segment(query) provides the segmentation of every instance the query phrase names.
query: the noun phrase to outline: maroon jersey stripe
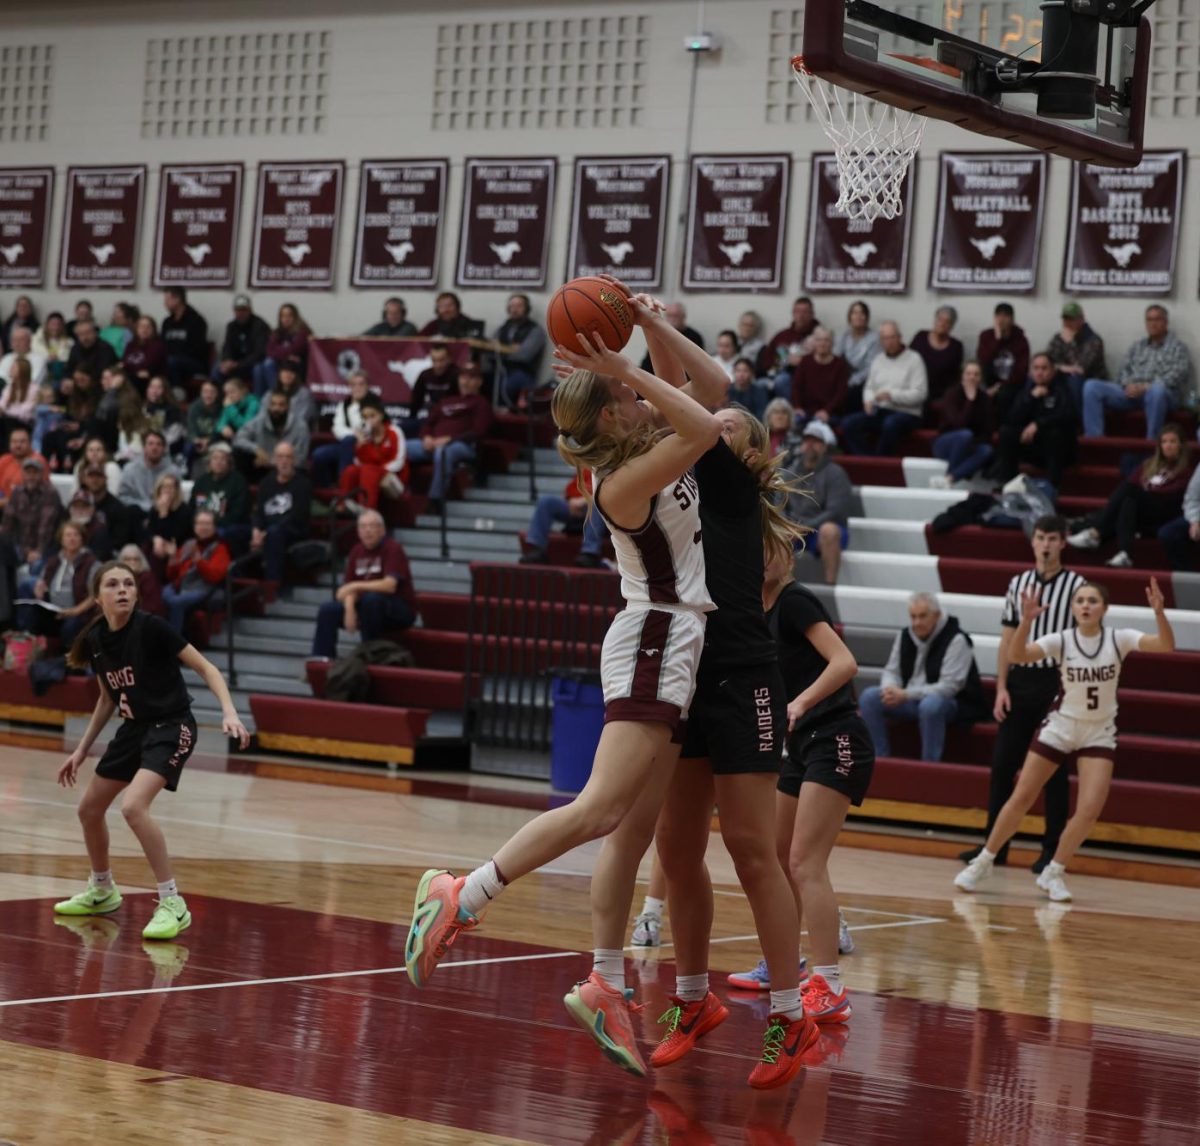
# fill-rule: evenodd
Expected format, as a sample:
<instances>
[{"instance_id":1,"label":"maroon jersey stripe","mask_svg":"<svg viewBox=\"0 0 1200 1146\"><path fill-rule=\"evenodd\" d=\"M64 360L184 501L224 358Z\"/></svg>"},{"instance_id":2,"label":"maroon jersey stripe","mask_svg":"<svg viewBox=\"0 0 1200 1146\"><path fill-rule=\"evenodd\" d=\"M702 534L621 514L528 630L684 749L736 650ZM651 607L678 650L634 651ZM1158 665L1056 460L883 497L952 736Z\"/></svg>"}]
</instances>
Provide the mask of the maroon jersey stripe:
<instances>
[{"instance_id":1,"label":"maroon jersey stripe","mask_svg":"<svg viewBox=\"0 0 1200 1146\"><path fill-rule=\"evenodd\" d=\"M662 611L647 610L643 621L629 699L636 701L656 701L659 697L659 685L672 616Z\"/></svg>"}]
</instances>

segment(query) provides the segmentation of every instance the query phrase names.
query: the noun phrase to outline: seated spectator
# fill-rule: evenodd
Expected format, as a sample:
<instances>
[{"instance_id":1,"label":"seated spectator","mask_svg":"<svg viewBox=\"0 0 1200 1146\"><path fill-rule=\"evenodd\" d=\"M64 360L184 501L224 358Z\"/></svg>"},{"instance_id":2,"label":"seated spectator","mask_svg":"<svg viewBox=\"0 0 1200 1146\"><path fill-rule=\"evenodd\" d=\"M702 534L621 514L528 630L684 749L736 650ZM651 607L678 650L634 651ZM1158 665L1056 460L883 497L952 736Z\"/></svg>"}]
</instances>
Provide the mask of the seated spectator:
<instances>
[{"instance_id":1,"label":"seated spectator","mask_svg":"<svg viewBox=\"0 0 1200 1146\"><path fill-rule=\"evenodd\" d=\"M1061 315L1061 328L1052 338L1046 352L1058 371L1067 381L1078 418L1082 420L1084 383L1090 378L1107 379L1104 341L1086 322L1082 305L1074 301L1063 304Z\"/></svg>"},{"instance_id":2,"label":"seated spectator","mask_svg":"<svg viewBox=\"0 0 1200 1146\"><path fill-rule=\"evenodd\" d=\"M124 428L127 438L131 432L136 435L139 443L146 427L141 392L133 386L121 365L116 363L103 372L100 379L100 393L94 417L88 428L88 433L102 438L110 451L116 456L121 447L121 433ZM140 443L136 449L120 456L122 462L140 450Z\"/></svg>"},{"instance_id":3,"label":"seated spectator","mask_svg":"<svg viewBox=\"0 0 1200 1146\"><path fill-rule=\"evenodd\" d=\"M181 450L187 433L183 415L168 393L165 379L157 376L151 379L147 386L142 410L148 427L159 430L167 441L169 449L175 452L177 447Z\"/></svg>"},{"instance_id":4,"label":"seated spectator","mask_svg":"<svg viewBox=\"0 0 1200 1146\"><path fill-rule=\"evenodd\" d=\"M673 302L666 305L664 315L668 322L677 330L701 349L705 349L705 344L702 335L687 324L687 313L683 303ZM649 371L652 369L650 356L648 352L643 359L641 365L642 369Z\"/></svg>"},{"instance_id":5,"label":"seated spectator","mask_svg":"<svg viewBox=\"0 0 1200 1146\"><path fill-rule=\"evenodd\" d=\"M993 431L991 403L983 387L983 374L978 362L970 361L963 366L961 379L948 389L934 406L938 419L938 434L932 445L933 455L947 463L947 473L929 478L929 487L943 489L967 482L986 467L993 457L991 441Z\"/></svg>"},{"instance_id":6,"label":"seated spectator","mask_svg":"<svg viewBox=\"0 0 1200 1146\"><path fill-rule=\"evenodd\" d=\"M154 485L152 506L142 519L138 533L156 571L164 569L165 565L192 534L193 515L183 499L180 480L175 473L168 472L161 475Z\"/></svg>"},{"instance_id":7,"label":"seated spectator","mask_svg":"<svg viewBox=\"0 0 1200 1146\"><path fill-rule=\"evenodd\" d=\"M600 513L591 504L589 495L592 487L591 472L585 471L585 489L581 489L575 476L568 482L562 496L540 495L525 536L526 550L519 560L521 564L547 564L550 532L554 524L561 524L568 533L582 532L582 545L574 564L584 568L598 568L604 565L602 551L609 532Z\"/></svg>"},{"instance_id":8,"label":"seated spectator","mask_svg":"<svg viewBox=\"0 0 1200 1146\"><path fill-rule=\"evenodd\" d=\"M302 377L306 369L308 356L308 342L312 332L294 304L285 303L279 307L276 326L272 331L266 347L266 357L254 370L252 378L254 394L260 398L269 390L274 389L277 380L279 364L289 359L296 359L300 364L300 373Z\"/></svg>"},{"instance_id":9,"label":"seated spectator","mask_svg":"<svg viewBox=\"0 0 1200 1146\"><path fill-rule=\"evenodd\" d=\"M12 313L0 328L0 345L6 350L11 350L13 346L13 332L19 330L26 330L31 337L37 332L39 326L32 300L27 295L18 295L14 302L14 308Z\"/></svg>"},{"instance_id":10,"label":"seated spectator","mask_svg":"<svg viewBox=\"0 0 1200 1146\"><path fill-rule=\"evenodd\" d=\"M723 330L718 333L716 341L716 350L711 356L715 363L722 368L731 382L733 378L734 366L739 356L740 346L735 332L731 330Z\"/></svg>"},{"instance_id":11,"label":"seated spectator","mask_svg":"<svg viewBox=\"0 0 1200 1146\"><path fill-rule=\"evenodd\" d=\"M45 322L33 336L32 353L40 355L47 360L47 369L49 380L57 383L65 376L67 363L74 341L67 333L63 315L56 310L47 315Z\"/></svg>"},{"instance_id":12,"label":"seated spectator","mask_svg":"<svg viewBox=\"0 0 1200 1146\"><path fill-rule=\"evenodd\" d=\"M383 518L377 511L367 510L359 516L357 524L358 541L347 557L344 581L332 599L319 606L312 650L312 657L331 659L336 655L339 629L360 633L364 642L384 637L389 630L407 629L417 620L417 604L406 554L400 544L388 535Z\"/></svg>"},{"instance_id":13,"label":"seated spectator","mask_svg":"<svg viewBox=\"0 0 1200 1146\"><path fill-rule=\"evenodd\" d=\"M160 478L167 474L178 478L178 472L167 454L165 437L158 431L150 430L145 435L142 454L128 463L122 471L118 492L119 499L128 506L136 507L143 514L149 514L154 505Z\"/></svg>"},{"instance_id":14,"label":"seated spectator","mask_svg":"<svg viewBox=\"0 0 1200 1146\"><path fill-rule=\"evenodd\" d=\"M799 439L795 432L794 410L786 398L774 398L768 402L763 415L763 421L767 428L773 456L799 445Z\"/></svg>"},{"instance_id":15,"label":"seated spectator","mask_svg":"<svg viewBox=\"0 0 1200 1146\"><path fill-rule=\"evenodd\" d=\"M99 379L104 371L117 363L117 357L111 346L99 338L99 332L93 320L82 319L76 322L73 335L74 344L70 352L64 372L66 376L74 377L81 368L85 369L93 379Z\"/></svg>"},{"instance_id":16,"label":"seated spectator","mask_svg":"<svg viewBox=\"0 0 1200 1146\"><path fill-rule=\"evenodd\" d=\"M407 319L407 309L403 300L394 296L385 301L382 312L381 321L373 325L363 333L368 337L412 337L417 335L417 327Z\"/></svg>"},{"instance_id":17,"label":"seated spectator","mask_svg":"<svg viewBox=\"0 0 1200 1146\"><path fill-rule=\"evenodd\" d=\"M849 368L848 393L843 413L856 413L862 411L862 395L871 362L881 349L877 332L870 328L870 310L865 301L857 300L850 305L847 314L847 328L838 335L832 351L838 356L845 359Z\"/></svg>"},{"instance_id":18,"label":"seated spectator","mask_svg":"<svg viewBox=\"0 0 1200 1146\"><path fill-rule=\"evenodd\" d=\"M0 381L8 382L12 375L12 369L15 362L24 360L30 370L31 379L34 387L39 386L48 379L48 361L46 357L34 352L32 346L33 336L31 331L23 327L15 327L12 332L9 352L0 359Z\"/></svg>"},{"instance_id":19,"label":"seated spectator","mask_svg":"<svg viewBox=\"0 0 1200 1146\"><path fill-rule=\"evenodd\" d=\"M928 401L937 402L950 388L958 383L963 365L964 349L962 342L951 336L958 316L955 307L944 305L936 309L931 329L918 331L911 341L911 348L920 355L925 364L928 383Z\"/></svg>"},{"instance_id":20,"label":"seated spectator","mask_svg":"<svg viewBox=\"0 0 1200 1146\"><path fill-rule=\"evenodd\" d=\"M238 294L233 301L233 319L226 325L217 363L212 369L211 378L220 384L233 375L243 378L251 378L255 369L266 359L268 342L271 336L271 330L266 321L253 312L250 298L244 294Z\"/></svg>"},{"instance_id":21,"label":"seated spectator","mask_svg":"<svg viewBox=\"0 0 1200 1146\"><path fill-rule=\"evenodd\" d=\"M29 359L20 356L12 362L7 378L7 383L0 395L0 416L5 440L14 428L20 427L31 431L36 412L38 394L32 380L32 371Z\"/></svg>"},{"instance_id":22,"label":"seated spectator","mask_svg":"<svg viewBox=\"0 0 1200 1146\"><path fill-rule=\"evenodd\" d=\"M291 410L288 395L279 390L268 393L265 405L254 418L238 431L233 441L234 454L244 473L252 474L256 480L271 466L275 446L284 440L293 446L298 462L307 462L310 440L308 425Z\"/></svg>"},{"instance_id":23,"label":"seated spectator","mask_svg":"<svg viewBox=\"0 0 1200 1146\"><path fill-rule=\"evenodd\" d=\"M1179 517L1182 512L1191 469L1189 454L1182 428L1174 423L1164 426L1154 455L1139 466L1121 483L1110 497L1103 511L1091 517L1087 526L1068 537L1068 544L1081 549L1095 549L1116 536L1119 550L1106 564L1113 567L1131 567L1134 540L1138 536L1156 536L1162 528Z\"/></svg>"},{"instance_id":24,"label":"seated spectator","mask_svg":"<svg viewBox=\"0 0 1200 1146\"><path fill-rule=\"evenodd\" d=\"M42 479L48 483L50 479L45 458L32 450L30 431L16 426L9 435L8 452L0 457L0 503L6 501L15 487L23 481L25 459L35 457L42 467Z\"/></svg>"},{"instance_id":25,"label":"seated spectator","mask_svg":"<svg viewBox=\"0 0 1200 1146\"><path fill-rule=\"evenodd\" d=\"M136 544L130 543L120 549L118 559L133 571L137 582L138 600L138 608L159 617L166 618L166 608L162 598L162 587L158 578L150 567L143 552Z\"/></svg>"},{"instance_id":26,"label":"seated spectator","mask_svg":"<svg viewBox=\"0 0 1200 1146\"><path fill-rule=\"evenodd\" d=\"M920 426L923 408L927 393L927 381L923 359L914 350L905 347L897 324L889 321L880 324L879 331L882 352L872 360L863 394L863 412L846 416L841 426L848 453L893 456L898 453L901 441ZM869 449L866 434L873 430L879 433L874 451Z\"/></svg>"},{"instance_id":27,"label":"seated spectator","mask_svg":"<svg viewBox=\"0 0 1200 1146\"><path fill-rule=\"evenodd\" d=\"M223 389L223 409L217 423L217 434L226 441L231 443L238 432L258 415L260 408L260 399L255 395L250 393L248 383L243 379L234 377L226 380Z\"/></svg>"},{"instance_id":28,"label":"seated spectator","mask_svg":"<svg viewBox=\"0 0 1200 1146\"><path fill-rule=\"evenodd\" d=\"M910 596L908 605L909 625L897 635L879 686L865 689L859 700L860 711L873 740L876 756L891 756L888 722L919 723L922 761L937 762L942 760L947 726L952 723L973 723L986 713L986 701L975 660L972 641L954 617L942 615L936 595L920 591Z\"/></svg>"},{"instance_id":29,"label":"seated spectator","mask_svg":"<svg viewBox=\"0 0 1200 1146\"><path fill-rule=\"evenodd\" d=\"M361 498L346 500L347 508L356 513L365 508L377 509L381 492L392 498L401 496L404 491L403 476L406 464L406 442L403 434L389 422L380 400L372 395L364 399L361 410L362 424L358 433L354 462L341 473L338 491L347 498L356 490L361 490Z\"/></svg>"},{"instance_id":30,"label":"seated spectator","mask_svg":"<svg viewBox=\"0 0 1200 1146\"><path fill-rule=\"evenodd\" d=\"M202 510L213 514L219 532L235 552L242 552L249 540L250 495L246 481L234 466L232 449L226 442L215 442L208 451L206 471L194 482L189 510L193 516Z\"/></svg>"},{"instance_id":31,"label":"seated spectator","mask_svg":"<svg viewBox=\"0 0 1200 1146\"><path fill-rule=\"evenodd\" d=\"M777 384L777 396L786 396L786 390L790 388L791 373L800 360L808 351L808 339L818 325L811 299L799 296L793 303L791 324L774 335L760 353L758 364L759 376L769 376L777 381L783 375L785 392L779 392Z\"/></svg>"},{"instance_id":32,"label":"seated spectator","mask_svg":"<svg viewBox=\"0 0 1200 1146\"><path fill-rule=\"evenodd\" d=\"M52 484L46 480L46 466L40 458L32 455L25 458L22 463L23 483L13 488L5 504L0 526L0 532L15 551L18 562L29 565L31 573L38 573L53 543L56 529L62 510L61 501Z\"/></svg>"},{"instance_id":33,"label":"seated spectator","mask_svg":"<svg viewBox=\"0 0 1200 1146\"><path fill-rule=\"evenodd\" d=\"M1161 527L1158 532L1158 538L1166 552L1169 567L1176 571L1189 571L1193 569L1200 539L1200 466L1193 471L1185 491L1181 515Z\"/></svg>"},{"instance_id":34,"label":"seated spectator","mask_svg":"<svg viewBox=\"0 0 1200 1146\"><path fill-rule=\"evenodd\" d=\"M281 442L274 448L274 469L260 483L252 519L253 529L250 542L250 551L262 554L265 580L277 583L283 583L288 547L309 537L312 495L312 487L308 475L297 468L295 451L288 442Z\"/></svg>"},{"instance_id":35,"label":"seated spectator","mask_svg":"<svg viewBox=\"0 0 1200 1146\"><path fill-rule=\"evenodd\" d=\"M358 432L362 425L362 406L370 394L368 375L359 369L347 377L349 392L335 407L332 430L336 442L317 447L312 453L311 468L314 484L318 489L336 485L343 471L354 462L355 450L359 440Z\"/></svg>"},{"instance_id":36,"label":"seated spectator","mask_svg":"<svg viewBox=\"0 0 1200 1146\"><path fill-rule=\"evenodd\" d=\"M759 357L767 345L763 336L764 324L762 316L755 310L746 310L739 316L737 328L740 355L750 360L757 379Z\"/></svg>"},{"instance_id":37,"label":"seated spectator","mask_svg":"<svg viewBox=\"0 0 1200 1146\"><path fill-rule=\"evenodd\" d=\"M187 301L187 290L181 286L171 286L164 291L163 302L168 313L160 327L168 361L167 374L172 387L187 390L193 379L207 377L210 369L210 355L207 322Z\"/></svg>"},{"instance_id":38,"label":"seated spectator","mask_svg":"<svg viewBox=\"0 0 1200 1146\"><path fill-rule=\"evenodd\" d=\"M458 378L460 369L453 363L449 347L433 345L429 350L430 366L420 373L413 388L409 404L409 414L403 425L404 433L411 438L421 433L421 425L437 402L446 397L459 394Z\"/></svg>"},{"instance_id":39,"label":"seated spectator","mask_svg":"<svg viewBox=\"0 0 1200 1146\"><path fill-rule=\"evenodd\" d=\"M495 367L496 376L504 378L504 394L510 406L517 406L523 403L527 392L537 386L547 340L541 324L533 320L530 300L526 294L512 294L506 302L506 321L498 327L493 336L497 348Z\"/></svg>"},{"instance_id":40,"label":"seated spectator","mask_svg":"<svg viewBox=\"0 0 1200 1146\"><path fill-rule=\"evenodd\" d=\"M119 302L114 305L109 324L100 330L100 337L112 347L117 358L121 360L134 335L134 330L141 313L136 305L126 302Z\"/></svg>"},{"instance_id":41,"label":"seated spectator","mask_svg":"<svg viewBox=\"0 0 1200 1146\"><path fill-rule=\"evenodd\" d=\"M143 455L146 435L156 428L146 412L144 401L136 388L125 377L112 374L110 383L114 387L107 392L117 401L115 426L109 429L110 436L114 428L116 437L114 455L120 463L124 464ZM170 445L165 431L158 429L164 440ZM105 413L106 403L102 398L100 412Z\"/></svg>"},{"instance_id":42,"label":"seated spectator","mask_svg":"<svg viewBox=\"0 0 1200 1146\"><path fill-rule=\"evenodd\" d=\"M114 550L119 550L131 542L135 533L137 511L132 511L111 493L108 486L107 466L89 462L79 472L78 476L81 488L89 493L92 499L95 520L102 520L109 542Z\"/></svg>"},{"instance_id":43,"label":"seated spectator","mask_svg":"<svg viewBox=\"0 0 1200 1146\"><path fill-rule=\"evenodd\" d=\"M94 436L85 440L81 456L75 467L75 475L78 482L84 469L89 465L98 465L104 468L107 480L111 488L119 485L121 468L111 457L102 438Z\"/></svg>"},{"instance_id":44,"label":"seated spectator","mask_svg":"<svg viewBox=\"0 0 1200 1146\"><path fill-rule=\"evenodd\" d=\"M277 380L274 389L287 395L292 414L311 430L316 426L318 418L318 407L311 391L305 383L298 359L290 358L278 363Z\"/></svg>"},{"instance_id":45,"label":"seated spectator","mask_svg":"<svg viewBox=\"0 0 1200 1146\"><path fill-rule=\"evenodd\" d=\"M454 292L445 291L439 293L435 301L435 318L422 327L419 333L423 337L451 338L455 339L482 338L484 334L484 323L466 316L462 314L460 300Z\"/></svg>"},{"instance_id":46,"label":"seated spectator","mask_svg":"<svg viewBox=\"0 0 1200 1146\"><path fill-rule=\"evenodd\" d=\"M23 581L18 591L21 597L29 597L56 607L52 610L36 605L19 605L17 613L17 622L20 628L47 637L56 637L68 646L86 624L95 602L90 593L90 579L98 558L85 546L83 530L76 524L67 520L57 530L58 547L49 556L39 576Z\"/></svg>"},{"instance_id":47,"label":"seated spectator","mask_svg":"<svg viewBox=\"0 0 1200 1146\"><path fill-rule=\"evenodd\" d=\"M825 584L835 584L840 570L840 555L849 542L848 520L853 508L853 487L847 472L829 457L829 450L836 446L836 436L826 423L814 419L804 427L799 442L790 448L782 463L783 469L799 478L798 489L788 497L787 516L812 531L805 541L804 552L822 561Z\"/></svg>"},{"instance_id":48,"label":"seated spectator","mask_svg":"<svg viewBox=\"0 0 1200 1146\"><path fill-rule=\"evenodd\" d=\"M796 419L802 423L815 419L827 423L840 421L847 402L850 370L847 362L833 353L833 336L826 328L818 326L809 338L810 352L802 357L793 370L790 395Z\"/></svg>"},{"instance_id":49,"label":"seated spectator","mask_svg":"<svg viewBox=\"0 0 1200 1146\"><path fill-rule=\"evenodd\" d=\"M135 325L133 338L125 350L123 364L130 379L140 392L144 394L152 377L166 374L169 369L165 342L159 336L155 320L150 315L141 315Z\"/></svg>"},{"instance_id":50,"label":"seated spectator","mask_svg":"<svg viewBox=\"0 0 1200 1146\"><path fill-rule=\"evenodd\" d=\"M40 447L53 469L67 469L78 455L93 430L101 395L93 375L82 365L70 378L64 380L62 387L63 403L61 410L44 419L43 411L39 409L38 422L35 426L35 441L41 431Z\"/></svg>"},{"instance_id":51,"label":"seated spectator","mask_svg":"<svg viewBox=\"0 0 1200 1146\"><path fill-rule=\"evenodd\" d=\"M407 444L408 461L418 464L433 461L433 474L429 489L429 512L440 513L447 486L456 467L465 462L473 462L476 457L476 444L484 438L491 426L493 414L491 405L481 393L482 375L478 365L470 363L459 372L459 394L445 397L435 405L422 429L422 438Z\"/></svg>"},{"instance_id":52,"label":"seated spectator","mask_svg":"<svg viewBox=\"0 0 1200 1146\"><path fill-rule=\"evenodd\" d=\"M224 410L220 388L210 378L201 385L198 397L188 406L184 453L185 460L194 470L202 469L210 444L216 439L218 423Z\"/></svg>"},{"instance_id":53,"label":"seated spectator","mask_svg":"<svg viewBox=\"0 0 1200 1146\"><path fill-rule=\"evenodd\" d=\"M87 489L79 488L74 491L67 506L67 520L81 530L84 545L101 561L110 560L114 551L114 547L107 531L107 522L103 515L96 512L92 495Z\"/></svg>"},{"instance_id":54,"label":"seated spectator","mask_svg":"<svg viewBox=\"0 0 1200 1146\"><path fill-rule=\"evenodd\" d=\"M1091 377L1083 385L1083 434L1088 437L1104 436L1105 408L1121 411L1140 409L1145 410L1147 439L1158 440L1170 411L1182 405L1187 395L1192 366L1186 345L1168 328L1169 318L1166 308L1159 304L1153 304L1144 311L1147 336L1131 345L1113 382Z\"/></svg>"},{"instance_id":55,"label":"seated spectator","mask_svg":"<svg viewBox=\"0 0 1200 1146\"><path fill-rule=\"evenodd\" d=\"M1057 490L1061 488L1064 471L1074 458L1074 411L1067 385L1045 353L1033 357L1029 382L1009 408L1008 414L999 431L993 478L1003 484L1015 477L1022 461L1046 468L1048 481Z\"/></svg>"},{"instance_id":56,"label":"seated spectator","mask_svg":"<svg viewBox=\"0 0 1200 1146\"><path fill-rule=\"evenodd\" d=\"M202 510L196 514L189 531L195 534L178 547L169 560L162 597L167 611L167 621L175 631L182 633L189 614L208 602L216 589L223 584L231 562L230 551L224 541L217 535L215 521L211 513Z\"/></svg>"},{"instance_id":57,"label":"seated spectator","mask_svg":"<svg viewBox=\"0 0 1200 1146\"><path fill-rule=\"evenodd\" d=\"M75 304L72 320L66 323L66 331L70 337L75 338L77 325L81 322L94 322L94 312L90 300L82 299Z\"/></svg>"},{"instance_id":58,"label":"seated spectator","mask_svg":"<svg viewBox=\"0 0 1200 1146\"><path fill-rule=\"evenodd\" d=\"M727 399L730 404L737 404L748 410L761 420L767 407L768 393L766 389L758 384L754 372L754 363L749 357L739 357L734 364L732 380L728 392Z\"/></svg>"},{"instance_id":59,"label":"seated spectator","mask_svg":"<svg viewBox=\"0 0 1200 1146\"><path fill-rule=\"evenodd\" d=\"M997 421L1003 422L1012 404L1022 392L1030 365L1030 348L1024 332L1015 322L1015 312L1010 304L1002 302L995 307L993 326L980 333L975 356L983 371L986 391L993 399Z\"/></svg>"}]
</instances>

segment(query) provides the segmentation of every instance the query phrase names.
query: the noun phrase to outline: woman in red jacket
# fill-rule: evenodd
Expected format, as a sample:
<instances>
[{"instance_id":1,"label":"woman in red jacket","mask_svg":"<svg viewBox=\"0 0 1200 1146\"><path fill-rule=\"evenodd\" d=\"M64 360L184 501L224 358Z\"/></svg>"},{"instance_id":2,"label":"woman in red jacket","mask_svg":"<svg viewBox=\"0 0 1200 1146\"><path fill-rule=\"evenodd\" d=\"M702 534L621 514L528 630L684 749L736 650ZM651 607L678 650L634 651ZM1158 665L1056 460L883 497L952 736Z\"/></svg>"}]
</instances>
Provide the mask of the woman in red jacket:
<instances>
[{"instance_id":1,"label":"woman in red jacket","mask_svg":"<svg viewBox=\"0 0 1200 1146\"><path fill-rule=\"evenodd\" d=\"M163 591L163 600L166 606L168 622L174 630L182 634L188 614L209 599L212 590L224 581L231 559L230 548L217 536L215 516L209 510L200 510L195 515L193 526L195 536L184 543L171 558L167 568L167 583Z\"/></svg>"},{"instance_id":2,"label":"woman in red jacket","mask_svg":"<svg viewBox=\"0 0 1200 1146\"><path fill-rule=\"evenodd\" d=\"M377 509L381 491L392 497L398 497L404 492L407 475L405 438L402 433L388 421L380 401L371 394L360 404L362 423L357 433L358 440L355 449L355 461L343 471L339 481L339 491L344 495L361 488L361 500L346 503L353 512L360 512L364 508Z\"/></svg>"}]
</instances>

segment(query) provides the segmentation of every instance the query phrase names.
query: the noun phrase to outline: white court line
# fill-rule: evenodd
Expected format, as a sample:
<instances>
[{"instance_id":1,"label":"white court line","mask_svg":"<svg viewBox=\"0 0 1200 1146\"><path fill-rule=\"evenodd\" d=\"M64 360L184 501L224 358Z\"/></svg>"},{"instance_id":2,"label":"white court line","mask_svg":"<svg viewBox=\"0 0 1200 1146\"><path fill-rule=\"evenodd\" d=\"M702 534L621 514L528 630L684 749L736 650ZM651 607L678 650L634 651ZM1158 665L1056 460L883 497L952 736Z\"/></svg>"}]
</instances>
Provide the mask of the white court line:
<instances>
[{"instance_id":1,"label":"white court line","mask_svg":"<svg viewBox=\"0 0 1200 1146\"><path fill-rule=\"evenodd\" d=\"M849 931L856 932L934 924L948 922L947 918L933 917L914 917L894 922L862 925L850 927ZM754 934L722 937L709 939L710 945L743 941L758 940L758 934ZM628 945L622 950L643 952L673 947L674 943L663 943L657 948ZM807 930L801 930L802 935L808 934Z\"/></svg>"},{"instance_id":2,"label":"white court line","mask_svg":"<svg viewBox=\"0 0 1200 1146\"><path fill-rule=\"evenodd\" d=\"M397 967L311 974L307 975L201 984L125 990L84 994L30 998L0 1001L0 1008L56 1003L142 996L158 994L181 993L254 986L310 982L334 979L404 973L405 967ZM543 960L579 956L581 952L564 951L541 954L451 961L439 965L442 971L455 967Z\"/></svg>"}]
</instances>

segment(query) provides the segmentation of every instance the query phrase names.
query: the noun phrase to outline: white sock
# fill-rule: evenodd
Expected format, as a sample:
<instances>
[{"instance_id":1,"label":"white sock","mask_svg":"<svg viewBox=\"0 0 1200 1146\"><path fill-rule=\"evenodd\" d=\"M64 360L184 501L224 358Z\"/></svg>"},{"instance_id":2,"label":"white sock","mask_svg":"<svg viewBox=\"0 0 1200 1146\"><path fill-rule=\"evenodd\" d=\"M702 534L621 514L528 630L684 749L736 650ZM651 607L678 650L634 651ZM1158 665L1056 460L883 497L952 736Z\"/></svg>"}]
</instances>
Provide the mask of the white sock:
<instances>
[{"instance_id":1,"label":"white sock","mask_svg":"<svg viewBox=\"0 0 1200 1146\"><path fill-rule=\"evenodd\" d=\"M113 877L110 869L103 872L91 872L90 881L95 887L106 890L111 889L114 885Z\"/></svg>"},{"instance_id":2,"label":"white sock","mask_svg":"<svg viewBox=\"0 0 1200 1146\"><path fill-rule=\"evenodd\" d=\"M989 863L993 863L996 858L997 853L990 852L985 846L980 851L978 858L986 860Z\"/></svg>"},{"instance_id":3,"label":"white sock","mask_svg":"<svg viewBox=\"0 0 1200 1146\"><path fill-rule=\"evenodd\" d=\"M661 921L665 907L665 900L647 895L644 900L641 914L654 916Z\"/></svg>"},{"instance_id":4,"label":"white sock","mask_svg":"<svg viewBox=\"0 0 1200 1146\"><path fill-rule=\"evenodd\" d=\"M842 989L842 985L840 977L840 968L838 964L826 966L817 966L813 968L813 973L822 976L830 988L831 993L836 994L840 993Z\"/></svg>"},{"instance_id":5,"label":"white sock","mask_svg":"<svg viewBox=\"0 0 1200 1146\"><path fill-rule=\"evenodd\" d=\"M798 1020L804 1017L804 1011L800 996L800 989L798 987L788 990L770 990L770 1015L781 1015L791 1020Z\"/></svg>"},{"instance_id":6,"label":"white sock","mask_svg":"<svg viewBox=\"0 0 1200 1146\"><path fill-rule=\"evenodd\" d=\"M493 860L489 861L469 874L460 893L460 906L477 918L491 901L497 898L507 885L507 881L503 878Z\"/></svg>"},{"instance_id":7,"label":"white sock","mask_svg":"<svg viewBox=\"0 0 1200 1146\"><path fill-rule=\"evenodd\" d=\"M709 976L707 972L695 975L677 976L676 981L675 997L684 1002L698 1002L705 998L709 990Z\"/></svg>"},{"instance_id":8,"label":"white sock","mask_svg":"<svg viewBox=\"0 0 1200 1146\"><path fill-rule=\"evenodd\" d=\"M1065 873L1065 865L1052 860L1045 866L1044 873L1049 877L1062 877Z\"/></svg>"},{"instance_id":9,"label":"white sock","mask_svg":"<svg viewBox=\"0 0 1200 1146\"><path fill-rule=\"evenodd\" d=\"M169 896L174 896L178 895L176 882L173 878L165 882L157 883L158 896L161 900Z\"/></svg>"},{"instance_id":10,"label":"white sock","mask_svg":"<svg viewBox=\"0 0 1200 1146\"><path fill-rule=\"evenodd\" d=\"M625 960L624 951L617 949L595 949L592 970L609 986L619 991L625 991Z\"/></svg>"}]
</instances>

